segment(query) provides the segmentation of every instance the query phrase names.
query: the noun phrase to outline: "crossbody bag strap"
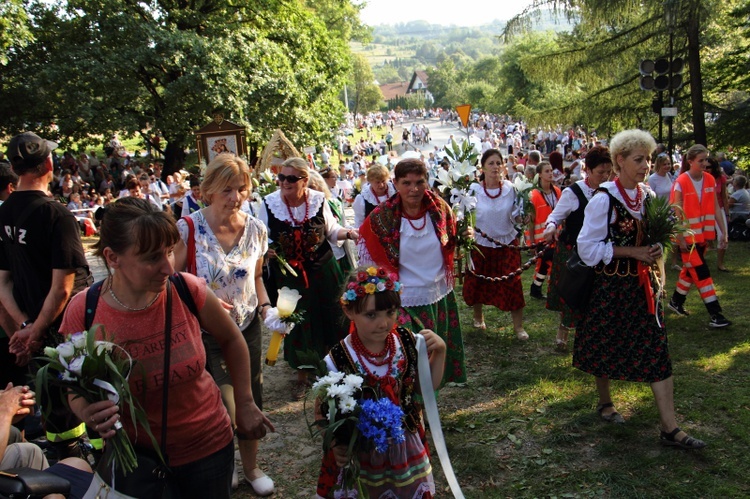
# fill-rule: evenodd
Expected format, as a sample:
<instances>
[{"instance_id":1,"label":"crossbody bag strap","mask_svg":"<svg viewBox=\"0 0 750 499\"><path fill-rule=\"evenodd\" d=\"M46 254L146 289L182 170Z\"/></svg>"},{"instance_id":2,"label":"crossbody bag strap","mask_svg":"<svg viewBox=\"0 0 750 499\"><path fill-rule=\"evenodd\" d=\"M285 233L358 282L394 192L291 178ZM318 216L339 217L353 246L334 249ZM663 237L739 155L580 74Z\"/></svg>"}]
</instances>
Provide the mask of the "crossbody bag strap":
<instances>
[{"instance_id":1,"label":"crossbody bag strap","mask_svg":"<svg viewBox=\"0 0 750 499\"><path fill-rule=\"evenodd\" d=\"M85 308L84 329L88 331L93 324L93 320L96 312L100 295L104 280L102 280L95 283L87 290L85 304Z\"/></svg>"},{"instance_id":2,"label":"crossbody bag strap","mask_svg":"<svg viewBox=\"0 0 750 499\"><path fill-rule=\"evenodd\" d=\"M165 329L165 338L164 342L165 346L164 361L163 386L162 410L161 449L162 455L167 465L169 465L168 456L166 452L167 432L168 393L169 395L168 384L170 379L169 374L171 358L171 338L172 316L172 290L171 281L167 280L166 292Z\"/></svg>"},{"instance_id":3,"label":"crossbody bag strap","mask_svg":"<svg viewBox=\"0 0 750 499\"><path fill-rule=\"evenodd\" d=\"M194 275L197 275L196 247L195 240L195 227L193 219L190 216L182 217L188 227L188 238L186 246L187 250L186 263L186 271Z\"/></svg>"}]
</instances>

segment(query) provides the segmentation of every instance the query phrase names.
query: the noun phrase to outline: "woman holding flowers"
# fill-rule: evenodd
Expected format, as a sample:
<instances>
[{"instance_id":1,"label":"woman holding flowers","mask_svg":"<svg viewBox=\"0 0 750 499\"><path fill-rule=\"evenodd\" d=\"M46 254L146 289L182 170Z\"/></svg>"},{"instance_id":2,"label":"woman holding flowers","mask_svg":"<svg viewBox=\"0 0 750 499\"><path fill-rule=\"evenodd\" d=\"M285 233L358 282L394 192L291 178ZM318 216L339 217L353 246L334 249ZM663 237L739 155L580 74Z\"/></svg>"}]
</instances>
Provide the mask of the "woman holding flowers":
<instances>
[{"instance_id":1,"label":"woman holding flowers","mask_svg":"<svg viewBox=\"0 0 750 499\"><path fill-rule=\"evenodd\" d=\"M165 326L167 313L171 319L170 352L166 439L166 454L171 472L167 480L172 497L230 497L234 452L232 424L222 401L219 389L205 367L206 357L201 336L201 327L213 335L220 346L234 385L237 433L245 438L258 439L274 428L255 403L249 381L251 377L248 348L237 325L202 279L188 274L181 275L197 312L197 317L171 284L175 272L173 250L180 238L176 224L170 216L141 199L125 198L110 206L103 218L96 253L113 273L103 282L90 323L103 325L109 338L127 350L137 364L129 379L130 390L142 405L152 433L160 444L162 432L162 414L165 349ZM154 452L153 444L143 427L137 428L127 412L108 400L89 404L82 398L68 397L74 413L106 440L115 436L118 420L122 419L123 428L136 448ZM86 322L88 292L81 292L73 298L66 310L60 332L67 334L82 331ZM171 310L165 305L171 301Z\"/></svg>"},{"instance_id":2,"label":"woman holding flowers","mask_svg":"<svg viewBox=\"0 0 750 499\"><path fill-rule=\"evenodd\" d=\"M422 391L437 389L442 379L447 344L431 330L421 330L429 357L432 386L420 387L418 381L416 338L410 330L398 326L401 284L382 267L360 267L350 276L341 300L345 314L351 321L350 334L333 348L324 360L330 374L318 380L312 389L316 395L316 422L324 431L339 420L354 417L360 435L350 448L354 423L328 432L332 439L323 458L317 491L317 498L342 497L341 492L357 488L351 479L356 479L369 498L394 497L409 499L431 498L436 495L420 406L414 397ZM353 469L358 469L358 476L346 476ZM332 396L336 403L331 407Z\"/></svg>"},{"instance_id":3,"label":"woman holding flowers","mask_svg":"<svg viewBox=\"0 0 750 499\"><path fill-rule=\"evenodd\" d=\"M467 305L473 307L475 328L486 329L482 308L483 305L495 306L501 310L510 311L514 329L519 340L528 340L528 335L523 328L523 309L525 305L520 274L508 280L501 281L497 278L513 273L521 266L521 260L516 229L514 225L522 216L521 207L516 204L516 191L511 183L503 179L505 167L502 155L498 149L489 149L483 153L480 161L484 174L484 180L471 185L469 194L476 197L476 234L477 246L470 254L475 269L466 274L463 289L463 296Z\"/></svg>"},{"instance_id":4,"label":"woman holding flowers","mask_svg":"<svg viewBox=\"0 0 750 499\"><path fill-rule=\"evenodd\" d=\"M435 331L448 345L448 357L443 382L462 382L466 380L465 361L461 329L454 289L454 257L457 240L457 231L454 213L444 200L428 189L428 179L426 165L420 159L404 159L394 168L396 195L376 207L366 219L360 229L359 251L361 264L378 266L395 275L404 287L402 298L403 309L398 321L401 325L415 331L427 328ZM473 229L468 228L466 236L473 237Z\"/></svg>"},{"instance_id":5,"label":"woman holding flowers","mask_svg":"<svg viewBox=\"0 0 750 499\"><path fill-rule=\"evenodd\" d=\"M241 332L247 346L252 374L251 387L256 404L262 411L262 373L261 368L262 343L261 320L271 305L262 278L263 258L268 248L266 227L258 219L242 211L241 207L250 195L251 178L249 169L245 161L231 153L223 153L216 156L208 165L200 187L203 199L207 206L176 222L181 236L175 247L175 268L187 271L203 279L219 299ZM203 334L209 371L222 391L222 397L234 425L236 411L233 384L218 341L211 334ZM257 495L266 496L274 491L274 483L257 466L258 440L238 440L246 479Z\"/></svg>"},{"instance_id":6,"label":"woman holding flowers","mask_svg":"<svg viewBox=\"0 0 750 499\"><path fill-rule=\"evenodd\" d=\"M599 398L597 409L601 418L607 422L624 423L624 418L615 410L610 393L610 379L650 383L660 417L662 444L688 449L699 449L706 446L704 442L689 436L677 426L673 400L674 384L662 309L656 305L658 289L652 265L663 255L662 245L644 243L645 206L655 194L642 183L649 170L649 160L656 144L649 133L639 130L626 130L615 135L610 142L610 151L617 176L613 182L605 182L600 187L605 191L596 193L586 206L583 226L577 240L579 254L584 263L595 268L589 305L578 327L574 343L573 366L594 376Z\"/></svg>"},{"instance_id":7,"label":"woman holding flowers","mask_svg":"<svg viewBox=\"0 0 750 499\"><path fill-rule=\"evenodd\" d=\"M538 178L538 187L531 190L529 198L534 207L533 226L529 229L527 237L532 244L545 242L543 234L547 218L554 209L561 194L560 189L553 183L553 169L549 162L543 161L536 166L536 174ZM536 263L534 278L530 290L530 296L535 299L546 300L542 288L550 269L554 250L554 246L548 245Z\"/></svg>"},{"instance_id":8,"label":"woman holding flowers","mask_svg":"<svg viewBox=\"0 0 750 499\"><path fill-rule=\"evenodd\" d=\"M321 357L346 334L345 321L338 302L338 292L345 278L333 254L332 246L341 244L346 240L357 240L358 230L344 228L337 222L323 193L307 188L309 173L306 160L299 158L290 158L284 162L278 175L279 189L265 197L258 217L268 226L269 240L277 245L267 253L271 259L272 272L279 288L286 286L301 293L298 309L305 311L303 321L295 326L284 340L284 357L291 367L296 369L301 363L298 357L299 352L314 351ZM299 369L292 393L295 398L303 397L307 386L307 373ZM285 266L277 256L282 257L289 267Z\"/></svg>"},{"instance_id":9,"label":"woman holding flowers","mask_svg":"<svg viewBox=\"0 0 750 499\"><path fill-rule=\"evenodd\" d=\"M561 317L556 339L556 346L559 351L567 351L569 329L575 329L579 315L567 306L557 290L560 275L576 244L576 240L583 224L585 207L600 185L610 177L612 162L608 148L601 146L596 146L587 153L585 166L586 178L578 181L562 192L559 202L547 219L544 237L549 244L556 243L546 304L547 309L561 312Z\"/></svg>"}]
</instances>

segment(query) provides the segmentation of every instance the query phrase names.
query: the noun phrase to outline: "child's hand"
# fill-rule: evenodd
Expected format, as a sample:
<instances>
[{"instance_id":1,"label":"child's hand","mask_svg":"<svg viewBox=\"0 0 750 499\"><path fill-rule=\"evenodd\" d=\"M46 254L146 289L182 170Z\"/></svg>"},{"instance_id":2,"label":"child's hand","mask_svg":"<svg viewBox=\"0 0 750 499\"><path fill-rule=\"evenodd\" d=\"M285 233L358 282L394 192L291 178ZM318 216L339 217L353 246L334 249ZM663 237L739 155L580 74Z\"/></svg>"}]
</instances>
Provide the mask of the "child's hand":
<instances>
[{"instance_id":1,"label":"child's hand","mask_svg":"<svg viewBox=\"0 0 750 499\"><path fill-rule=\"evenodd\" d=\"M337 467L343 468L349 464L349 457L347 453L348 449L346 445L342 444L337 444L334 439L332 442L332 448Z\"/></svg>"},{"instance_id":2,"label":"child's hand","mask_svg":"<svg viewBox=\"0 0 750 499\"><path fill-rule=\"evenodd\" d=\"M445 343L443 339L431 330L425 329L420 331L420 334L424 337L427 351L430 358L435 353L445 353L447 348Z\"/></svg>"}]
</instances>

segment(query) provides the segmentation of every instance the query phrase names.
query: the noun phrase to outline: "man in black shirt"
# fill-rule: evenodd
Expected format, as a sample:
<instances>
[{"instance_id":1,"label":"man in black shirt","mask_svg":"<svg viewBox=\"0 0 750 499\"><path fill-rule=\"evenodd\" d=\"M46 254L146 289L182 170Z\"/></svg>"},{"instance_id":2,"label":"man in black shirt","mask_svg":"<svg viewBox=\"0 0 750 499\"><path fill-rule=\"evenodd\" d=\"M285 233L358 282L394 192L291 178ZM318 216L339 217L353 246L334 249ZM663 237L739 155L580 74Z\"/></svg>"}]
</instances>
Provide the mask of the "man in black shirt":
<instances>
[{"instance_id":1,"label":"man in black shirt","mask_svg":"<svg viewBox=\"0 0 750 499\"><path fill-rule=\"evenodd\" d=\"M32 356L44 346L58 343L57 331L65 308L74 291L86 287L89 272L80 237L80 229L74 216L63 205L49 198L48 187L53 178L53 162L51 154L58 144L43 139L29 131L11 138L6 156L19 178L17 188L0 207L0 300L18 328L7 332L10 337L10 353L15 355L16 363L20 365L28 364ZM47 423L47 435L50 442L72 442L84 433L83 424L63 413L61 418L48 418Z\"/></svg>"}]
</instances>

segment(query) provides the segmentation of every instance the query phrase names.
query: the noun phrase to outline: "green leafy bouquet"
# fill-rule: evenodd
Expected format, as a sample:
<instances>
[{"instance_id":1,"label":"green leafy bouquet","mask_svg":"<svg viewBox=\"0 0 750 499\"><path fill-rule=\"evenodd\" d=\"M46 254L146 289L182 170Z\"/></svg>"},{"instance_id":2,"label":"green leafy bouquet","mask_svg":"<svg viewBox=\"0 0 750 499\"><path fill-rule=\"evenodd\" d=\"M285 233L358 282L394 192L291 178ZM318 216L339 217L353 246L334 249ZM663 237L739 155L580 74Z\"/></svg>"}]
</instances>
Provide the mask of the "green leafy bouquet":
<instances>
[{"instance_id":1,"label":"green leafy bouquet","mask_svg":"<svg viewBox=\"0 0 750 499\"><path fill-rule=\"evenodd\" d=\"M36 377L36 386L40 393L50 393L55 387L66 391L76 397L83 397L89 404L109 399L116 404L121 404L129 410L131 420L144 428L158 452L159 447L151 432L145 412L136 399L132 396L128 382L128 377L132 370L134 362L126 350L111 341L95 341L96 331L102 329L102 337L107 338L103 325L95 325L88 331L78 332L67 336L65 341L55 347L45 347L44 356L37 359L45 364L38 370ZM110 466L113 459L116 466L126 474L133 471L137 466L137 459L131 441L118 420L114 427L116 431L115 436L107 440L107 446L113 446L113 452L104 454L108 459L105 465ZM46 411L52 410L47 406Z\"/></svg>"}]
</instances>

